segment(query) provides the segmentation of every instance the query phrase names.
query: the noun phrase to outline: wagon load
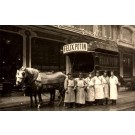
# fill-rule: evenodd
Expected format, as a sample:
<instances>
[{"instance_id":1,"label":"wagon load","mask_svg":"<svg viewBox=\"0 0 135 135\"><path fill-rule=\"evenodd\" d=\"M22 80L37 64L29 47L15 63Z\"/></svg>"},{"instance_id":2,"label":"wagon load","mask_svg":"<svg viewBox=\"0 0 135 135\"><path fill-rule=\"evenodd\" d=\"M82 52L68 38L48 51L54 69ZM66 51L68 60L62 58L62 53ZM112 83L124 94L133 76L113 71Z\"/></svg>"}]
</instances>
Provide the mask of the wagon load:
<instances>
[{"instance_id":1,"label":"wagon load","mask_svg":"<svg viewBox=\"0 0 135 135\"><path fill-rule=\"evenodd\" d=\"M64 73L60 72L55 72L57 73L49 73L51 74L44 73L40 73L41 80L42 84L50 84L63 83L65 79L66 75Z\"/></svg>"}]
</instances>

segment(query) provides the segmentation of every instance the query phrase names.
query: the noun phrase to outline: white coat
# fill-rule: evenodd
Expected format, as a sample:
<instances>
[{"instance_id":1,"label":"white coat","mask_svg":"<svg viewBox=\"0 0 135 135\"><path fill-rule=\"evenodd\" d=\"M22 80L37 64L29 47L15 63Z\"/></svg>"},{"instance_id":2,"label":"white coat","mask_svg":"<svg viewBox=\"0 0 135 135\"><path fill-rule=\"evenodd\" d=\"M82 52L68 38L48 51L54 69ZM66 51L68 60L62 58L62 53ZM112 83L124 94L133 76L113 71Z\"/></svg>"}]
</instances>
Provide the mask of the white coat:
<instances>
[{"instance_id":1,"label":"white coat","mask_svg":"<svg viewBox=\"0 0 135 135\"><path fill-rule=\"evenodd\" d=\"M64 101L66 103L70 103L75 102L75 94L74 90L75 84L75 80L74 79L70 79L66 78L64 83L65 91L66 89Z\"/></svg>"},{"instance_id":2,"label":"white coat","mask_svg":"<svg viewBox=\"0 0 135 135\"><path fill-rule=\"evenodd\" d=\"M87 77L85 80L86 82L87 87L86 96L86 101L95 101L95 97L94 84L92 78Z\"/></svg>"},{"instance_id":3,"label":"white coat","mask_svg":"<svg viewBox=\"0 0 135 135\"><path fill-rule=\"evenodd\" d=\"M108 77L102 76L102 81L103 85L104 95L105 98L109 98L109 92L110 94L109 90L109 86L110 88L109 83L109 77L107 76Z\"/></svg>"},{"instance_id":4,"label":"white coat","mask_svg":"<svg viewBox=\"0 0 135 135\"><path fill-rule=\"evenodd\" d=\"M102 81L102 77L100 75L99 77L95 76L93 79L95 91L95 99L104 99L104 94Z\"/></svg>"},{"instance_id":5,"label":"white coat","mask_svg":"<svg viewBox=\"0 0 135 135\"><path fill-rule=\"evenodd\" d=\"M83 104L85 104L85 81L86 80L77 78L76 81L76 103Z\"/></svg>"},{"instance_id":6,"label":"white coat","mask_svg":"<svg viewBox=\"0 0 135 135\"><path fill-rule=\"evenodd\" d=\"M118 91L117 90L118 78L115 76L112 77L111 75L110 79L109 83L110 81L110 99L115 100L118 98Z\"/></svg>"}]
</instances>

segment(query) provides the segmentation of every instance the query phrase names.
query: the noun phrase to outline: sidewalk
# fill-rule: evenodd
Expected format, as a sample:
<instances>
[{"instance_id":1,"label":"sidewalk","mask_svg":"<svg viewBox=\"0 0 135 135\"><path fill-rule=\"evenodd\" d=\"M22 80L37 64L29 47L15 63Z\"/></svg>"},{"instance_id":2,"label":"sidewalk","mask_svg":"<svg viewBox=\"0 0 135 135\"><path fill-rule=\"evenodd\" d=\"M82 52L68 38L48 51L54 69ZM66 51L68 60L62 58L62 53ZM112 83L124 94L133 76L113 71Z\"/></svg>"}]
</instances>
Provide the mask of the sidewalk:
<instances>
[{"instance_id":1,"label":"sidewalk","mask_svg":"<svg viewBox=\"0 0 135 135\"><path fill-rule=\"evenodd\" d=\"M135 107L135 91L121 91L122 92L119 92L118 100L117 101L117 105L115 106L113 106L109 109L113 111L114 110L121 110L134 105ZM0 110L4 108L13 107L28 106L30 103L30 98L27 96L14 96L12 97L0 97ZM43 101L45 103L49 102L50 95L48 94L44 94L46 95L42 95ZM101 109L102 111L102 108Z\"/></svg>"},{"instance_id":2,"label":"sidewalk","mask_svg":"<svg viewBox=\"0 0 135 135\"><path fill-rule=\"evenodd\" d=\"M30 97L28 96L12 96L10 97L0 97L0 110L4 108L20 106L25 106L30 104ZM42 96L43 102L49 102L50 96L51 95L47 93L43 95L42 93ZM33 100L34 102L34 98L33 96ZM38 97L37 98L38 100Z\"/></svg>"}]
</instances>

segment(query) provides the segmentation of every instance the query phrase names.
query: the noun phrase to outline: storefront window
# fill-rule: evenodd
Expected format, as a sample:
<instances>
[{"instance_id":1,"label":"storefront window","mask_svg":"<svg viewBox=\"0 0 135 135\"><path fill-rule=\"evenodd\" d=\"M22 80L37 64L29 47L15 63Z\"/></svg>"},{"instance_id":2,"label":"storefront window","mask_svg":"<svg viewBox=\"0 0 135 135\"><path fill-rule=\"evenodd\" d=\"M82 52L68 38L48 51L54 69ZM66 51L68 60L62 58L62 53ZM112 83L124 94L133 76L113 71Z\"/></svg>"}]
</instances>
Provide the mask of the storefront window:
<instances>
[{"instance_id":1,"label":"storefront window","mask_svg":"<svg viewBox=\"0 0 135 135\"><path fill-rule=\"evenodd\" d=\"M101 37L102 37L102 25L98 25L98 36Z\"/></svg>"},{"instance_id":2,"label":"storefront window","mask_svg":"<svg viewBox=\"0 0 135 135\"><path fill-rule=\"evenodd\" d=\"M77 53L73 54L69 54L69 57L71 62L72 72L84 72L85 73L90 72L94 70L94 60L92 54L84 53Z\"/></svg>"},{"instance_id":3,"label":"storefront window","mask_svg":"<svg viewBox=\"0 0 135 135\"><path fill-rule=\"evenodd\" d=\"M133 72L133 56L132 55L124 54L123 57L123 73L124 77L131 77Z\"/></svg>"},{"instance_id":4,"label":"storefront window","mask_svg":"<svg viewBox=\"0 0 135 135\"><path fill-rule=\"evenodd\" d=\"M117 56L113 56L109 55L108 56L101 54L100 53L99 60L100 61L99 64L105 66L118 67L118 60Z\"/></svg>"},{"instance_id":5,"label":"storefront window","mask_svg":"<svg viewBox=\"0 0 135 135\"><path fill-rule=\"evenodd\" d=\"M23 59L22 54L23 56L23 40L22 36L21 36L17 34L5 32L0 31L0 81L7 81L5 80L10 81L15 80L16 74L17 69L21 68Z\"/></svg>"},{"instance_id":6,"label":"storefront window","mask_svg":"<svg viewBox=\"0 0 135 135\"><path fill-rule=\"evenodd\" d=\"M32 38L31 56L31 63L32 67L39 69L41 71L65 71L65 57L62 53L61 51L63 43L53 41L42 39L36 38Z\"/></svg>"},{"instance_id":7,"label":"storefront window","mask_svg":"<svg viewBox=\"0 0 135 135\"><path fill-rule=\"evenodd\" d=\"M122 40L124 40L124 41L132 43L132 31L126 28L122 28Z\"/></svg>"},{"instance_id":8,"label":"storefront window","mask_svg":"<svg viewBox=\"0 0 135 135\"><path fill-rule=\"evenodd\" d=\"M105 36L108 38L112 37L111 36L111 32L110 34L111 30L110 32L111 29L109 25L106 25L104 26L105 30Z\"/></svg>"},{"instance_id":9,"label":"storefront window","mask_svg":"<svg viewBox=\"0 0 135 135\"><path fill-rule=\"evenodd\" d=\"M93 32L93 25L80 25L81 28L89 32Z\"/></svg>"}]
</instances>

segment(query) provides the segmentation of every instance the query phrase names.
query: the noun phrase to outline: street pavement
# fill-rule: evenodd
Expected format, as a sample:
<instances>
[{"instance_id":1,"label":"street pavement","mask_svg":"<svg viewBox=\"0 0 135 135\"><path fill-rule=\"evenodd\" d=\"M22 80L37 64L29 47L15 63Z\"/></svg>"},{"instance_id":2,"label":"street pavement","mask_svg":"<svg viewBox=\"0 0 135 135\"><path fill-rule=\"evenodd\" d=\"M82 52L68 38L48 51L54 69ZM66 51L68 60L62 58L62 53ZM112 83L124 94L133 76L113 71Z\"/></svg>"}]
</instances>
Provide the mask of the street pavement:
<instances>
[{"instance_id":1,"label":"street pavement","mask_svg":"<svg viewBox=\"0 0 135 135\"><path fill-rule=\"evenodd\" d=\"M54 106L52 106L48 105L49 99L49 94L42 95L44 103L44 104L40 109L34 108L33 109L29 107L30 100L29 97L25 96L21 96L7 97L1 97L0 100L0 110L9 111L134 111L135 109L135 91L122 91L124 92L119 92L119 97L117 101L117 105L113 106L109 104L110 105L104 106L87 106L80 108L69 108L67 109L63 107L65 106L57 106L58 101L56 96L56 100Z\"/></svg>"}]
</instances>

